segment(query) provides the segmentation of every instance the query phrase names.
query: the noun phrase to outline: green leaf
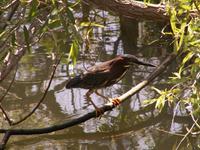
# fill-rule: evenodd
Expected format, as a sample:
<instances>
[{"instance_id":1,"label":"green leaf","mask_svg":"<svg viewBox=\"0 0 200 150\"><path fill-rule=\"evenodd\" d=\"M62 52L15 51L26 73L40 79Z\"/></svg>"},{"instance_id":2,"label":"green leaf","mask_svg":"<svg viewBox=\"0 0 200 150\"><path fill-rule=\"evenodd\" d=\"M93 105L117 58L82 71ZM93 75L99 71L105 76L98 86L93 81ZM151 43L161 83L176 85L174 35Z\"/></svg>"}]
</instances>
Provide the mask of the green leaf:
<instances>
[{"instance_id":1,"label":"green leaf","mask_svg":"<svg viewBox=\"0 0 200 150\"><path fill-rule=\"evenodd\" d=\"M196 39L198 40L192 41L189 43L194 46L200 43L200 39Z\"/></svg>"},{"instance_id":2,"label":"green leaf","mask_svg":"<svg viewBox=\"0 0 200 150\"><path fill-rule=\"evenodd\" d=\"M52 4L55 5L55 0L51 0Z\"/></svg>"},{"instance_id":3,"label":"green leaf","mask_svg":"<svg viewBox=\"0 0 200 150\"><path fill-rule=\"evenodd\" d=\"M159 111L161 111L165 104L166 99L165 95L161 95L157 100L155 108L159 109Z\"/></svg>"},{"instance_id":4,"label":"green leaf","mask_svg":"<svg viewBox=\"0 0 200 150\"><path fill-rule=\"evenodd\" d=\"M70 5L69 7L73 8L74 7L79 4L81 0L77 0L75 3L71 4ZM67 4L69 5L69 3Z\"/></svg>"},{"instance_id":5,"label":"green leaf","mask_svg":"<svg viewBox=\"0 0 200 150\"><path fill-rule=\"evenodd\" d=\"M73 34L74 40L75 38L77 42L78 40L78 43L81 43L83 41L82 36L78 29L76 25L71 25L70 28Z\"/></svg>"},{"instance_id":6,"label":"green leaf","mask_svg":"<svg viewBox=\"0 0 200 150\"><path fill-rule=\"evenodd\" d=\"M61 25L60 19L56 19L54 20L50 20L48 26L50 29L54 29L62 26Z\"/></svg>"},{"instance_id":7,"label":"green leaf","mask_svg":"<svg viewBox=\"0 0 200 150\"><path fill-rule=\"evenodd\" d=\"M29 37L29 33L25 25L23 29L24 31L24 37L27 48L30 53L30 44Z\"/></svg>"},{"instance_id":8,"label":"green leaf","mask_svg":"<svg viewBox=\"0 0 200 150\"><path fill-rule=\"evenodd\" d=\"M15 33L13 33L11 38L11 42L14 47L16 44L16 37Z\"/></svg>"},{"instance_id":9,"label":"green leaf","mask_svg":"<svg viewBox=\"0 0 200 150\"><path fill-rule=\"evenodd\" d=\"M8 32L6 30L0 33L0 38L1 38Z\"/></svg>"},{"instance_id":10,"label":"green leaf","mask_svg":"<svg viewBox=\"0 0 200 150\"><path fill-rule=\"evenodd\" d=\"M75 19L71 8L70 7L66 7L66 11L67 15L68 16L70 21L71 21L71 23L75 24Z\"/></svg>"},{"instance_id":11,"label":"green leaf","mask_svg":"<svg viewBox=\"0 0 200 150\"><path fill-rule=\"evenodd\" d=\"M181 25L180 34L181 32L179 43L177 49L177 51L180 50L181 46L182 46L185 35L184 36L185 32L185 29L187 24L185 23L187 22L183 22Z\"/></svg>"},{"instance_id":12,"label":"green leaf","mask_svg":"<svg viewBox=\"0 0 200 150\"><path fill-rule=\"evenodd\" d=\"M162 91L154 87L151 88L157 92L157 93L161 95L162 93Z\"/></svg>"},{"instance_id":13,"label":"green leaf","mask_svg":"<svg viewBox=\"0 0 200 150\"><path fill-rule=\"evenodd\" d=\"M71 46L69 55L68 60L69 62L70 57L72 59L73 63L73 65L75 65L77 60L79 50L79 46L78 41L74 40Z\"/></svg>"},{"instance_id":14,"label":"green leaf","mask_svg":"<svg viewBox=\"0 0 200 150\"><path fill-rule=\"evenodd\" d=\"M173 74L179 79L181 79L181 75L179 73L175 72Z\"/></svg>"},{"instance_id":15,"label":"green leaf","mask_svg":"<svg viewBox=\"0 0 200 150\"><path fill-rule=\"evenodd\" d=\"M31 6L28 18L29 22L30 21L36 16L37 12L37 8L39 5L39 1L37 0L32 0L32 3L31 1L30 6Z\"/></svg>"},{"instance_id":16,"label":"green leaf","mask_svg":"<svg viewBox=\"0 0 200 150\"><path fill-rule=\"evenodd\" d=\"M106 26L92 22L83 22L79 25L86 27L91 26L95 27L99 27L104 28Z\"/></svg>"},{"instance_id":17,"label":"green leaf","mask_svg":"<svg viewBox=\"0 0 200 150\"><path fill-rule=\"evenodd\" d=\"M148 100L144 100L143 103L143 104L148 105L153 103L157 101L157 99L146 99Z\"/></svg>"},{"instance_id":18,"label":"green leaf","mask_svg":"<svg viewBox=\"0 0 200 150\"><path fill-rule=\"evenodd\" d=\"M194 53L192 51L188 53L184 58L182 62L182 64L184 64L188 61L193 57Z\"/></svg>"},{"instance_id":19,"label":"green leaf","mask_svg":"<svg viewBox=\"0 0 200 150\"><path fill-rule=\"evenodd\" d=\"M188 4L182 4L184 5L180 5L183 10L187 10L190 11L191 10L191 6Z\"/></svg>"},{"instance_id":20,"label":"green leaf","mask_svg":"<svg viewBox=\"0 0 200 150\"><path fill-rule=\"evenodd\" d=\"M178 32L177 30L178 30L176 26L177 21L175 8L174 7L171 11L172 15L170 16L170 20L171 28L174 34Z\"/></svg>"}]
</instances>

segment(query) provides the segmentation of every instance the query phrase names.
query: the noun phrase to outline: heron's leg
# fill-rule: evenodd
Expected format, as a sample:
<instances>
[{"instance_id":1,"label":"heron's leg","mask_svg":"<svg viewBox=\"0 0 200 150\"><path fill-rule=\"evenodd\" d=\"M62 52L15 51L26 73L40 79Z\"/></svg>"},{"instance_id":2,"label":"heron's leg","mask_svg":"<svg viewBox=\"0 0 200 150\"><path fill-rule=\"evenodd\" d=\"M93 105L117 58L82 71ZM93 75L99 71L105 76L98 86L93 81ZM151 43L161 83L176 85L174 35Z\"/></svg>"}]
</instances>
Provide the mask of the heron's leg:
<instances>
[{"instance_id":1,"label":"heron's leg","mask_svg":"<svg viewBox=\"0 0 200 150\"><path fill-rule=\"evenodd\" d=\"M96 116L101 116L103 113L101 109L97 107L93 101L92 100L90 96L94 91L90 89L86 94L86 98L90 103L91 101L91 103L94 107L96 111Z\"/></svg>"},{"instance_id":2,"label":"heron's leg","mask_svg":"<svg viewBox=\"0 0 200 150\"><path fill-rule=\"evenodd\" d=\"M110 98L105 96L101 94L96 90L94 92L99 96L105 99L106 101L111 102L111 99Z\"/></svg>"},{"instance_id":3,"label":"heron's leg","mask_svg":"<svg viewBox=\"0 0 200 150\"><path fill-rule=\"evenodd\" d=\"M118 98L114 98L114 99L107 97L97 92L99 91L95 90L94 92L99 96L103 98L109 102L111 102L114 106L118 106L121 102Z\"/></svg>"},{"instance_id":4,"label":"heron's leg","mask_svg":"<svg viewBox=\"0 0 200 150\"><path fill-rule=\"evenodd\" d=\"M89 89L86 94L85 93L86 98L90 98L91 99L90 95L94 92L92 89Z\"/></svg>"},{"instance_id":5,"label":"heron's leg","mask_svg":"<svg viewBox=\"0 0 200 150\"><path fill-rule=\"evenodd\" d=\"M89 91L85 94L87 95L85 95L87 100L92 103L92 104L95 108L96 110L98 108L92 100L90 96L94 91L90 89L91 90L87 90Z\"/></svg>"}]
</instances>

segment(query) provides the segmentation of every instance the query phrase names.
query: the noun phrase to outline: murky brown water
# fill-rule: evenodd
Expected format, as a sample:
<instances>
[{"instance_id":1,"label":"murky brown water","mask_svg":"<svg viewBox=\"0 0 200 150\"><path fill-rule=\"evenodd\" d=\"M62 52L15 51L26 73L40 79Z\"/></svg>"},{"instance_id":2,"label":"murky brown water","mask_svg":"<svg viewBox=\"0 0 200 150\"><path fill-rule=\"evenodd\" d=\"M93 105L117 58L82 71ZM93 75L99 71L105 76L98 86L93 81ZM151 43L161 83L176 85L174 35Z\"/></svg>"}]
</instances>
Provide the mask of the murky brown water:
<instances>
[{"instance_id":1,"label":"murky brown water","mask_svg":"<svg viewBox=\"0 0 200 150\"><path fill-rule=\"evenodd\" d=\"M8 149L36 149L40 150L47 149L58 149L63 150L67 149L78 150L107 150L130 150L134 149L143 150L153 149L162 150L169 150L183 137L169 134L162 130L175 133L183 132L187 120L181 119L172 121L172 118L168 115L160 116L156 117L157 111L147 110L140 111L144 100L155 97L155 92L149 88L153 85L159 88L165 88L167 85L163 83L168 75L169 70L173 70L176 65L172 65L169 69L155 80L152 84L141 91L119 107L103 115L101 119L92 119L79 125L60 131L44 135L30 136L12 136L7 145ZM154 64L159 65L169 52L170 45L166 43L166 39L160 39L160 32L162 25L158 23L145 21L139 22L135 20L130 20L110 15L108 12L97 10L99 15L103 18L104 22L100 19L91 13L91 18L101 24L105 25L105 28L94 28L94 32L91 41L89 52L87 52L85 45L82 46L80 56L74 70L69 65L69 72L67 72L67 65L62 63L58 68L55 77L45 100L33 116L24 122L16 126L16 128L34 128L45 127L61 123L74 118L89 111L93 110L93 106L84 99L84 94L88 91L83 89L65 89L65 84L69 77L68 74L80 73L90 66L96 63L111 59L118 54L130 53L139 57L143 60ZM35 48L35 53L26 55L21 61L16 76L15 81L9 94L3 102L3 106L9 114L9 116L15 120L19 119L32 110L42 96L44 90L48 83L52 68L53 63L46 51L44 46L40 42L39 48ZM133 66L124 78L119 83L105 89L101 89L100 92L105 95L111 97L116 97L126 92L133 86L146 78L153 70L153 68L141 66ZM92 96L93 100L99 107L106 102L94 94ZM11 79L12 73L9 78L0 86L1 93L3 93ZM1 116L2 128L7 128L8 125ZM151 44L153 40L159 40Z\"/></svg>"}]
</instances>

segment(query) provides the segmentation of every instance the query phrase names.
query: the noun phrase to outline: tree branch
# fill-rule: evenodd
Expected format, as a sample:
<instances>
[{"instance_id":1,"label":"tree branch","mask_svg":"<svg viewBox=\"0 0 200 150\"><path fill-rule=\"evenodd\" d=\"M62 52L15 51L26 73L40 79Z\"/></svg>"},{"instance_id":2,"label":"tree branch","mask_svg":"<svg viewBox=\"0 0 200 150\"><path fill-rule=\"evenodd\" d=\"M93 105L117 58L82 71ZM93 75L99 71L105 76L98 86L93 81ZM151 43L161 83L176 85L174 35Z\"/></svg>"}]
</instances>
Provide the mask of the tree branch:
<instances>
[{"instance_id":1,"label":"tree branch","mask_svg":"<svg viewBox=\"0 0 200 150\"><path fill-rule=\"evenodd\" d=\"M138 1L130 0L83 0L85 3L94 5L99 8L103 10L114 12L115 14L134 19L139 19L139 20L143 19L152 20L152 19L158 21L164 22L168 22L169 20L169 15L167 14L166 7L165 5L157 4L150 4ZM191 11L190 14L192 17L196 17L198 15L197 11Z\"/></svg>"}]
</instances>

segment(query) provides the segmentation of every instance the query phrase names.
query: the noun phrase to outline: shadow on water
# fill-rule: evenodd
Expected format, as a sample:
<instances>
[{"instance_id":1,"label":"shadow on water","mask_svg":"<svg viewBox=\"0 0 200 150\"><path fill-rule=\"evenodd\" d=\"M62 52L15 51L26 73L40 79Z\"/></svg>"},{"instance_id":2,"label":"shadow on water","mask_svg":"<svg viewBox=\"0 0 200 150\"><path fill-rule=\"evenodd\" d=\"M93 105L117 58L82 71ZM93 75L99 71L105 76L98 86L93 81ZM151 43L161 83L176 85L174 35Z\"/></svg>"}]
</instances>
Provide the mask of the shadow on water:
<instances>
[{"instance_id":1,"label":"shadow on water","mask_svg":"<svg viewBox=\"0 0 200 150\"><path fill-rule=\"evenodd\" d=\"M179 133L184 133L185 125L190 126L190 120L186 117L176 117L172 123L172 116L165 112L159 115L158 111L154 111L154 106L144 110L142 108L144 100L155 97L156 93L151 90L148 86L132 97L126 102L111 112L106 113L101 119L93 119L84 123L62 131L45 135L29 137L13 137L7 148L22 149L80 149L78 150L93 149L99 150L106 149L114 149L118 150L133 149L172 149L183 137L168 132ZM108 12L97 10L96 16L89 7L84 5L82 8L84 13L82 20L86 21L91 20L104 24L106 28L94 28L89 52L87 46L82 46L81 53L76 66L74 70L70 69L68 74L80 73L93 64L108 60L119 54L129 53L137 56L143 60L154 64L159 65L171 50L170 39L162 39L160 32L163 25L152 22L132 20L125 18L110 15ZM33 108L41 97L47 84L52 68L53 62L48 58L43 46L35 50L35 55L28 55L21 61L14 84L9 94L4 101L3 104L10 116L15 119L20 119ZM70 89L66 90L65 87L68 77L66 72L67 68L66 64L60 64L50 89L44 102L32 117L17 127L22 128L27 127L34 128L43 127L59 123L65 120L74 118L93 109L92 105L84 99L84 94L88 91L83 89ZM134 65L129 71L123 79L119 83L105 89L101 89L100 92L105 95L111 97L119 96L127 91L133 86L146 78L154 70L150 67L138 66ZM162 89L168 86L165 84L160 84L169 76L169 72L175 69L175 63L151 84ZM93 93L92 98L97 105L103 105L105 101ZM190 136L191 145L195 145L194 138ZM3 83L0 87L6 90L7 84ZM1 127L7 127L5 120ZM184 143L182 147L187 146ZM165 129L168 133L163 132Z\"/></svg>"}]
</instances>

